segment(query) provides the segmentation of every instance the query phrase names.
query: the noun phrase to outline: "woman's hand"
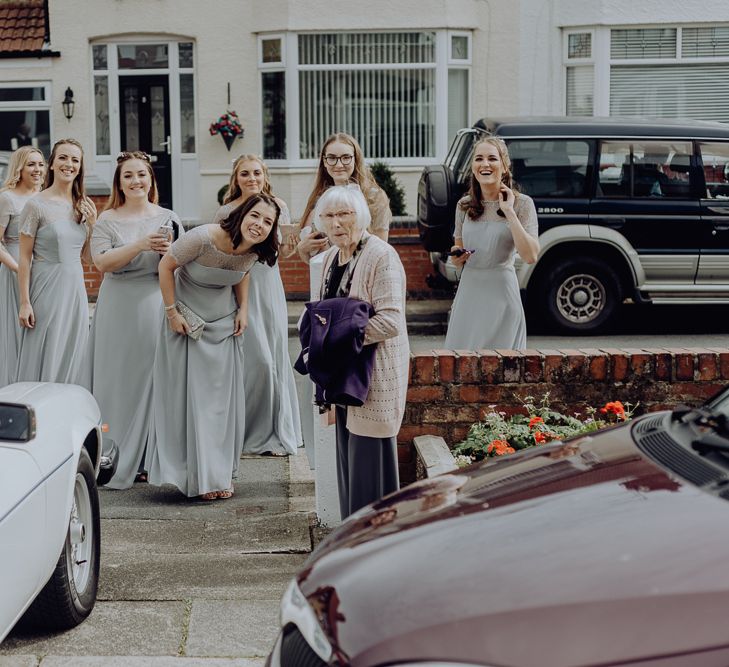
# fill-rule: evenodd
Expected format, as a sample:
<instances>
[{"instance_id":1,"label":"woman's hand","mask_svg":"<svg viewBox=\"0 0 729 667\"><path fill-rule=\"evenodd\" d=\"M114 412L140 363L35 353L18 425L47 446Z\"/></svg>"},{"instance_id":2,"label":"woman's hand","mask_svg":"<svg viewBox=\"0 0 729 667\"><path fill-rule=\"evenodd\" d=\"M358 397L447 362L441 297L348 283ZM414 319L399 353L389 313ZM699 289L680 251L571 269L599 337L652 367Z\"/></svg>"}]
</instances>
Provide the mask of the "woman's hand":
<instances>
[{"instance_id":1,"label":"woman's hand","mask_svg":"<svg viewBox=\"0 0 729 667\"><path fill-rule=\"evenodd\" d=\"M155 232L141 238L137 242L137 246L140 252L143 251L153 251L163 255L169 250L171 244L167 235L157 232Z\"/></svg>"},{"instance_id":2,"label":"woman's hand","mask_svg":"<svg viewBox=\"0 0 729 667\"><path fill-rule=\"evenodd\" d=\"M242 335L247 328L248 324L247 317L247 311L240 309L237 313L235 317L234 331L233 335L238 336Z\"/></svg>"},{"instance_id":3,"label":"woman's hand","mask_svg":"<svg viewBox=\"0 0 729 667\"><path fill-rule=\"evenodd\" d=\"M326 236L316 238L316 232L310 234L300 241L296 247L297 251L302 258L307 261L312 257L326 250L329 245L329 242Z\"/></svg>"},{"instance_id":4,"label":"woman's hand","mask_svg":"<svg viewBox=\"0 0 729 667\"><path fill-rule=\"evenodd\" d=\"M182 335L188 335L190 328L187 322L177 310L173 310L171 315L168 311L167 317L170 328L173 332Z\"/></svg>"},{"instance_id":5,"label":"woman's hand","mask_svg":"<svg viewBox=\"0 0 729 667\"><path fill-rule=\"evenodd\" d=\"M30 329L33 329L35 324L35 319L34 312L32 306L28 303L24 304L21 304L19 311L19 322L22 327Z\"/></svg>"},{"instance_id":6,"label":"woman's hand","mask_svg":"<svg viewBox=\"0 0 729 667\"><path fill-rule=\"evenodd\" d=\"M506 215L508 213L514 211L515 195L513 191L505 185L503 183L500 188L499 197L499 203L501 211Z\"/></svg>"},{"instance_id":7,"label":"woman's hand","mask_svg":"<svg viewBox=\"0 0 729 667\"><path fill-rule=\"evenodd\" d=\"M463 251L459 254L450 256L451 262L457 267L463 267L468 260L471 255L471 252L462 248L463 247L455 245L451 247L451 253L456 252Z\"/></svg>"},{"instance_id":8,"label":"woman's hand","mask_svg":"<svg viewBox=\"0 0 729 667\"><path fill-rule=\"evenodd\" d=\"M83 220L92 228L96 222L97 216L97 210L93 201L88 197L84 197L84 200L80 204L79 209L81 213Z\"/></svg>"}]
</instances>

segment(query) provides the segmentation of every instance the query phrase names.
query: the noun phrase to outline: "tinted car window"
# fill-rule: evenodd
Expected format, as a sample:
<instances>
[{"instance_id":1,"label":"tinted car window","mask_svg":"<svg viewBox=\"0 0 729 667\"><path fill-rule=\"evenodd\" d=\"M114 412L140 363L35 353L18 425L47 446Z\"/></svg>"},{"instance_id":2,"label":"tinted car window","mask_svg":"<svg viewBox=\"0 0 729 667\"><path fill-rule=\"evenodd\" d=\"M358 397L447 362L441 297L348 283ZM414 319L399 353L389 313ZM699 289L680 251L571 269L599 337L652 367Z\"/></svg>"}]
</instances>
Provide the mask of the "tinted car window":
<instances>
[{"instance_id":1,"label":"tinted car window","mask_svg":"<svg viewBox=\"0 0 729 667\"><path fill-rule=\"evenodd\" d=\"M729 143L700 143L700 150L702 159L707 191L706 196L710 198L725 199L729 199Z\"/></svg>"},{"instance_id":2,"label":"tinted car window","mask_svg":"<svg viewBox=\"0 0 729 667\"><path fill-rule=\"evenodd\" d=\"M547 198L572 197L586 197L587 180L590 147L588 142L577 140L506 140L512 163L512 173L521 191L533 197Z\"/></svg>"},{"instance_id":3,"label":"tinted car window","mask_svg":"<svg viewBox=\"0 0 729 667\"><path fill-rule=\"evenodd\" d=\"M691 193L690 182L690 159L692 147L690 142L618 142L607 141L601 144L597 194L600 197L638 198L689 198Z\"/></svg>"}]
</instances>

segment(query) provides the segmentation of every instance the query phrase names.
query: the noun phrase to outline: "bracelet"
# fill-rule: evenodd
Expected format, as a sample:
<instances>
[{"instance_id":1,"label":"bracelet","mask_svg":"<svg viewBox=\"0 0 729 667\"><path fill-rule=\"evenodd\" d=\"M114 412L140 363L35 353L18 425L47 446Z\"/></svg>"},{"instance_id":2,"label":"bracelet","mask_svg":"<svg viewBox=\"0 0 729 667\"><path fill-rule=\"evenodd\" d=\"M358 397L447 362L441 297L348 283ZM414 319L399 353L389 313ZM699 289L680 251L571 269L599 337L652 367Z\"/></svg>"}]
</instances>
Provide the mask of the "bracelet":
<instances>
[{"instance_id":1,"label":"bracelet","mask_svg":"<svg viewBox=\"0 0 729 667\"><path fill-rule=\"evenodd\" d=\"M171 304L173 305L165 306L164 309L165 311L169 311L176 308L176 304Z\"/></svg>"}]
</instances>

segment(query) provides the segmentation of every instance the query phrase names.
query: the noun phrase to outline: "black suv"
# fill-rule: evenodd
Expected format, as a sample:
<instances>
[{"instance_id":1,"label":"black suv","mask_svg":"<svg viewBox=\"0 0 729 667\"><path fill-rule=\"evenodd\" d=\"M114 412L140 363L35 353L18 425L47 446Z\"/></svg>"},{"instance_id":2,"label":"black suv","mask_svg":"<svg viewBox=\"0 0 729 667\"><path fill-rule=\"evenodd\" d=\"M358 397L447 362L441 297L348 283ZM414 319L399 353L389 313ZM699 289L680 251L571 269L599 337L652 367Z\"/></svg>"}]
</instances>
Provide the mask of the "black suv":
<instances>
[{"instance_id":1,"label":"black suv","mask_svg":"<svg viewBox=\"0 0 729 667\"><path fill-rule=\"evenodd\" d=\"M437 273L455 282L457 271L446 255L452 244L455 207L466 187L474 144L480 138L495 134L508 144L513 174L519 189L534 199L539 217L541 253L534 266L517 262L517 273L529 313L538 314L556 330L574 333L595 333L606 328L620 303L629 298L638 303L673 304L729 303L729 125L708 122L605 118L524 118L504 120L481 119L471 128L458 131L444 164L424 168L418 188L418 222L421 241L431 256Z\"/></svg>"}]
</instances>

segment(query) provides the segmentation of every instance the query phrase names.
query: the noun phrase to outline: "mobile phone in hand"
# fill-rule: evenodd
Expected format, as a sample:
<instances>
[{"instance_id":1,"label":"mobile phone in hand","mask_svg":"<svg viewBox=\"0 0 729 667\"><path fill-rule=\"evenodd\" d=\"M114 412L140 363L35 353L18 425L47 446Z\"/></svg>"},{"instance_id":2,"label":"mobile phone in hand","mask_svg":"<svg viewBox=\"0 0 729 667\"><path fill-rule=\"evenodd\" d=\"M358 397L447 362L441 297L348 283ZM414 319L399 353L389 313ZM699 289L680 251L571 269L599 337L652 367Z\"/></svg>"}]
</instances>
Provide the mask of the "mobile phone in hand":
<instances>
[{"instance_id":1,"label":"mobile phone in hand","mask_svg":"<svg viewBox=\"0 0 729 667\"><path fill-rule=\"evenodd\" d=\"M448 256L455 257L459 257L465 253L467 252L471 254L475 253L477 251L474 249L456 248L456 249L448 253Z\"/></svg>"},{"instance_id":2,"label":"mobile phone in hand","mask_svg":"<svg viewBox=\"0 0 729 667\"><path fill-rule=\"evenodd\" d=\"M158 229L157 233L166 236L170 241L173 233L173 226L172 221L168 219L168 220L163 223Z\"/></svg>"}]
</instances>

